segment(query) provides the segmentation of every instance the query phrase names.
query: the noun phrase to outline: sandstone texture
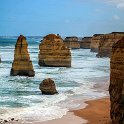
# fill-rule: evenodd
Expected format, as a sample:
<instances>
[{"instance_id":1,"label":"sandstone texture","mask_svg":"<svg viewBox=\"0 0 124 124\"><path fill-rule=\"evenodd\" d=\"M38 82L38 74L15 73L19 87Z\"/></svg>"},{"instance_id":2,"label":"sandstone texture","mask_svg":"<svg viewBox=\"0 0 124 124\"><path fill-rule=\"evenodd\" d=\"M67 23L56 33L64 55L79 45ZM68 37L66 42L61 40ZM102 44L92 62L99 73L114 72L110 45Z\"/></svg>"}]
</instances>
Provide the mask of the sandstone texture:
<instances>
[{"instance_id":1,"label":"sandstone texture","mask_svg":"<svg viewBox=\"0 0 124 124\"><path fill-rule=\"evenodd\" d=\"M90 46L92 37L86 37L82 38L82 40L80 42L80 48L86 49L90 49Z\"/></svg>"},{"instance_id":2,"label":"sandstone texture","mask_svg":"<svg viewBox=\"0 0 124 124\"><path fill-rule=\"evenodd\" d=\"M99 46L97 57L111 57L111 53L113 44L115 43L123 37L124 37L124 32L111 32L113 33L103 35L101 36Z\"/></svg>"},{"instance_id":3,"label":"sandstone texture","mask_svg":"<svg viewBox=\"0 0 124 124\"><path fill-rule=\"evenodd\" d=\"M44 80L43 80L40 85L39 88L41 90L42 94L47 95L53 95L58 93L56 89L56 86L53 80L49 78Z\"/></svg>"},{"instance_id":4,"label":"sandstone texture","mask_svg":"<svg viewBox=\"0 0 124 124\"><path fill-rule=\"evenodd\" d=\"M12 64L11 73L10 71L11 76L18 76L16 75L22 76L26 76L33 77L35 74L33 67L32 62L30 59L28 51L28 43L26 42L26 38L22 35L20 35L17 40L15 47L14 56L14 60Z\"/></svg>"},{"instance_id":5,"label":"sandstone texture","mask_svg":"<svg viewBox=\"0 0 124 124\"><path fill-rule=\"evenodd\" d=\"M103 34L97 34L93 35L93 36L91 40L90 49L91 47L91 52L98 52L99 45L101 37Z\"/></svg>"},{"instance_id":6,"label":"sandstone texture","mask_svg":"<svg viewBox=\"0 0 124 124\"><path fill-rule=\"evenodd\" d=\"M79 49L80 47L80 42L78 41L78 37L72 36L74 37L66 37L64 40L65 45L69 48L74 49Z\"/></svg>"},{"instance_id":7,"label":"sandstone texture","mask_svg":"<svg viewBox=\"0 0 124 124\"><path fill-rule=\"evenodd\" d=\"M110 67L110 84L109 89L111 105L111 109L110 113L112 121L112 124L124 124L124 36L123 38L114 44L112 48L111 62Z\"/></svg>"},{"instance_id":8,"label":"sandstone texture","mask_svg":"<svg viewBox=\"0 0 124 124\"><path fill-rule=\"evenodd\" d=\"M71 67L71 54L70 49L66 47L62 39L59 35L51 34L48 35L43 38L43 40L39 46L40 51L39 54L39 64L40 66L55 67Z\"/></svg>"}]
</instances>

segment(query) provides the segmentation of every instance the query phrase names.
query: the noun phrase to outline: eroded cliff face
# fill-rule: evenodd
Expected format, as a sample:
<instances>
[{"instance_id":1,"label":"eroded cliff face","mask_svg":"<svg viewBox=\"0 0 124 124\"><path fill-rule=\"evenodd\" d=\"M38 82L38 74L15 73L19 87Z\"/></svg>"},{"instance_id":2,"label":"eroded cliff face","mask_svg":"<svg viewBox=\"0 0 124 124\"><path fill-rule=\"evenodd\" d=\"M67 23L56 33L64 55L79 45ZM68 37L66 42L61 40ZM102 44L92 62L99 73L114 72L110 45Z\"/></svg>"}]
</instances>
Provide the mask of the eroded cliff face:
<instances>
[{"instance_id":1,"label":"eroded cliff face","mask_svg":"<svg viewBox=\"0 0 124 124\"><path fill-rule=\"evenodd\" d=\"M90 49L91 41L92 37L86 37L82 38L82 40L80 42L80 48L86 49Z\"/></svg>"},{"instance_id":2,"label":"eroded cliff face","mask_svg":"<svg viewBox=\"0 0 124 124\"><path fill-rule=\"evenodd\" d=\"M101 36L104 34L97 34L93 35L93 36L91 40L90 49L91 47L91 52L98 52L99 45L101 38Z\"/></svg>"},{"instance_id":3,"label":"eroded cliff face","mask_svg":"<svg viewBox=\"0 0 124 124\"><path fill-rule=\"evenodd\" d=\"M39 46L40 51L39 54L39 65L42 66L58 67L71 67L71 54L70 49L66 47L61 37L54 34L50 34L46 36L43 39L43 40Z\"/></svg>"},{"instance_id":4,"label":"eroded cliff face","mask_svg":"<svg viewBox=\"0 0 124 124\"><path fill-rule=\"evenodd\" d=\"M111 62L110 65L110 84L109 89L111 105L111 109L110 113L112 121L112 124L124 124L124 36L123 38L114 44L112 48Z\"/></svg>"},{"instance_id":5,"label":"eroded cliff face","mask_svg":"<svg viewBox=\"0 0 124 124\"><path fill-rule=\"evenodd\" d=\"M115 43L123 37L124 37L124 32L111 32L113 33L103 35L101 36L101 40L100 40L98 52L97 57L111 57L111 53L113 44Z\"/></svg>"},{"instance_id":6,"label":"eroded cliff face","mask_svg":"<svg viewBox=\"0 0 124 124\"><path fill-rule=\"evenodd\" d=\"M79 49L80 48L80 44L77 37L66 37L64 41L65 45L69 48L74 49Z\"/></svg>"},{"instance_id":7,"label":"eroded cliff face","mask_svg":"<svg viewBox=\"0 0 124 124\"><path fill-rule=\"evenodd\" d=\"M26 42L26 38L22 35L20 35L17 40L17 42L15 46L14 57L14 61L13 61L11 70L10 74L13 76L18 76L16 75L23 76L28 76L33 77L35 74L33 67L32 62L30 59L28 51L28 43Z\"/></svg>"}]
</instances>

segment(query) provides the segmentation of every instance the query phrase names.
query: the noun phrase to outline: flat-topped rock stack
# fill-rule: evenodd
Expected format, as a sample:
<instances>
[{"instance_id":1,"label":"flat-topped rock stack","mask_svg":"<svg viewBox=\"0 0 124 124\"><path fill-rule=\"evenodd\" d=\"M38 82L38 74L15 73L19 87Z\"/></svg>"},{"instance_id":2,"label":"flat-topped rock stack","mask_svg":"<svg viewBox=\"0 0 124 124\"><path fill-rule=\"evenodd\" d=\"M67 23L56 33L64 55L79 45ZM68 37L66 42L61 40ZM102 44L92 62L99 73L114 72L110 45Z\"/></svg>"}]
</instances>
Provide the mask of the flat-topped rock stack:
<instances>
[{"instance_id":1,"label":"flat-topped rock stack","mask_svg":"<svg viewBox=\"0 0 124 124\"><path fill-rule=\"evenodd\" d=\"M97 34L93 35L93 36L91 40L90 49L91 47L91 52L98 52L99 45L101 37L103 34Z\"/></svg>"},{"instance_id":2,"label":"flat-topped rock stack","mask_svg":"<svg viewBox=\"0 0 124 124\"><path fill-rule=\"evenodd\" d=\"M80 44L78 40L78 37L74 36L70 37L66 37L64 40L65 45L69 48L74 49L79 49L80 48Z\"/></svg>"},{"instance_id":3,"label":"flat-topped rock stack","mask_svg":"<svg viewBox=\"0 0 124 124\"><path fill-rule=\"evenodd\" d=\"M20 35L17 40L15 47L14 56L14 60L12 64L11 73L10 71L11 76L18 76L16 75L22 76L26 76L33 77L35 74L33 67L32 62L30 59L28 51L28 43L26 42L26 38L22 35Z\"/></svg>"},{"instance_id":4,"label":"flat-topped rock stack","mask_svg":"<svg viewBox=\"0 0 124 124\"><path fill-rule=\"evenodd\" d=\"M82 40L80 42L80 48L86 49L90 49L91 41L92 37L86 37L82 38Z\"/></svg>"},{"instance_id":5,"label":"flat-topped rock stack","mask_svg":"<svg viewBox=\"0 0 124 124\"><path fill-rule=\"evenodd\" d=\"M113 33L103 35L101 36L101 40L100 40L98 52L97 57L110 57L111 55L112 47L114 43L115 43L123 37L124 37L124 32L111 32Z\"/></svg>"},{"instance_id":6,"label":"flat-topped rock stack","mask_svg":"<svg viewBox=\"0 0 124 124\"><path fill-rule=\"evenodd\" d=\"M112 121L112 124L124 124L124 36L123 38L113 45L112 50L111 60L110 69L111 73L110 74L110 84L109 89L111 105L111 109L110 113Z\"/></svg>"},{"instance_id":7,"label":"flat-topped rock stack","mask_svg":"<svg viewBox=\"0 0 124 124\"><path fill-rule=\"evenodd\" d=\"M41 66L56 67L71 67L71 53L69 48L67 48L62 39L59 35L51 34L48 35L43 38L43 40L39 46L40 51L39 54L39 65Z\"/></svg>"}]
</instances>

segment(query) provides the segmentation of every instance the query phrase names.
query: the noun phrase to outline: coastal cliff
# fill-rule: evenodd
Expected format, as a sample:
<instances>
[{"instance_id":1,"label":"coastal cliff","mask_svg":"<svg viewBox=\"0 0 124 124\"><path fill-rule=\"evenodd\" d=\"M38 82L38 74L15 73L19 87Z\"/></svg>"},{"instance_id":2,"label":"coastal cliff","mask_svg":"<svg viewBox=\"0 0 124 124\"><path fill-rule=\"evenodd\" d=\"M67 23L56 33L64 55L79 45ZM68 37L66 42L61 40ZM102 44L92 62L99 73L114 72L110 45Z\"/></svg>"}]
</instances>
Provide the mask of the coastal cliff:
<instances>
[{"instance_id":1,"label":"coastal cliff","mask_svg":"<svg viewBox=\"0 0 124 124\"><path fill-rule=\"evenodd\" d=\"M11 76L18 76L16 75L22 76L26 76L33 77L35 74L33 67L32 62L30 59L28 51L28 44L25 37L22 35L20 35L17 40L15 47L14 56L14 60L12 64L11 73L10 71Z\"/></svg>"},{"instance_id":2,"label":"coastal cliff","mask_svg":"<svg viewBox=\"0 0 124 124\"><path fill-rule=\"evenodd\" d=\"M111 109L110 113L112 121L112 124L124 124L124 36L123 38L113 45L112 50L111 62L110 67L110 72L111 70L110 77L110 84L109 89L111 105Z\"/></svg>"},{"instance_id":3,"label":"coastal cliff","mask_svg":"<svg viewBox=\"0 0 124 124\"><path fill-rule=\"evenodd\" d=\"M57 35L53 34L48 34L50 35L45 36L39 46L40 51L39 54L39 65L42 66L58 67L71 67L71 53L69 49L69 48L66 47L61 37Z\"/></svg>"},{"instance_id":4,"label":"coastal cliff","mask_svg":"<svg viewBox=\"0 0 124 124\"><path fill-rule=\"evenodd\" d=\"M103 34L97 34L93 35L93 36L91 40L90 49L91 47L91 52L98 52L99 45L101 37Z\"/></svg>"},{"instance_id":5,"label":"coastal cliff","mask_svg":"<svg viewBox=\"0 0 124 124\"><path fill-rule=\"evenodd\" d=\"M99 45L98 54L95 56L100 57L111 57L111 53L113 44L115 43L123 37L124 37L124 32L111 32L113 33L103 35L101 36Z\"/></svg>"},{"instance_id":6,"label":"coastal cliff","mask_svg":"<svg viewBox=\"0 0 124 124\"><path fill-rule=\"evenodd\" d=\"M82 40L80 42L80 48L86 49L90 49L90 46L92 37L86 37L82 38Z\"/></svg>"},{"instance_id":7,"label":"coastal cliff","mask_svg":"<svg viewBox=\"0 0 124 124\"><path fill-rule=\"evenodd\" d=\"M64 40L65 45L69 48L74 49L79 49L80 48L80 44L78 40L78 37L72 36L74 37L66 37Z\"/></svg>"}]
</instances>

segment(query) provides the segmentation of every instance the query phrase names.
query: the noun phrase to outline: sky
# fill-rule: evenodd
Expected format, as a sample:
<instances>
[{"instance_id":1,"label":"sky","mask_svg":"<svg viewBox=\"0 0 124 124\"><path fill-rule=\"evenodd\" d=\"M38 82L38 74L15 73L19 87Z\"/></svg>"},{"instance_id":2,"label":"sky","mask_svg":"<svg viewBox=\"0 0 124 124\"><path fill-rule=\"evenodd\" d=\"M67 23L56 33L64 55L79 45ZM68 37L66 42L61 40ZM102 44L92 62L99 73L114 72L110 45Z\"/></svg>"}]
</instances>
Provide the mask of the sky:
<instances>
[{"instance_id":1,"label":"sky","mask_svg":"<svg viewBox=\"0 0 124 124\"><path fill-rule=\"evenodd\" d=\"M42 36L46 35L50 33L60 34L62 36L81 36L79 37L88 36L92 36L93 34L108 33L115 31L119 31L124 32L124 0L0 0L0 36L17 36L21 34L25 35L26 36Z\"/></svg>"}]
</instances>

